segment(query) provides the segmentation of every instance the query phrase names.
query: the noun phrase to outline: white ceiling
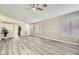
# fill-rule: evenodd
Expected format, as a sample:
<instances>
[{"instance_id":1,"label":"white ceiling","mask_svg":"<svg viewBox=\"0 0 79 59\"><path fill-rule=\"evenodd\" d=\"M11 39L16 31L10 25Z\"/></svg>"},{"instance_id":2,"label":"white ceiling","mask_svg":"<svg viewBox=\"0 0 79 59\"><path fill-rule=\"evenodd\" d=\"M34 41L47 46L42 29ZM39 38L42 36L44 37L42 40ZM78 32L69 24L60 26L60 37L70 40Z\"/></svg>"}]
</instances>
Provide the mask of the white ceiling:
<instances>
[{"instance_id":1,"label":"white ceiling","mask_svg":"<svg viewBox=\"0 0 79 59\"><path fill-rule=\"evenodd\" d=\"M31 22L36 22L47 19L51 18L65 14L70 13L76 11L78 11L79 9L79 4L47 4L47 8L44 9L44 11L37 11L37 13L34 13L32 9L27 10L26 8L29 8L30 6L26 4L27 5L23 4L0 4L0 14L10 17L14 18L18 20L20 20L24 22L33 23Z\"/></svg>"}]
</instances>

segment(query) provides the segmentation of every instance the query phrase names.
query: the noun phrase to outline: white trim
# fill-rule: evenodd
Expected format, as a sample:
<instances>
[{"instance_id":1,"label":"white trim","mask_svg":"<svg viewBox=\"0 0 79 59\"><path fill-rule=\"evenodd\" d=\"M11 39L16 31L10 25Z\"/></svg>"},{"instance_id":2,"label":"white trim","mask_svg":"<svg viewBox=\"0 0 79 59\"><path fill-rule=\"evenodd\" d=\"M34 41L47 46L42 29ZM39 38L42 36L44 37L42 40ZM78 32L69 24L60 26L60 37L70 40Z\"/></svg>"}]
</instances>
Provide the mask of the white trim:
<instances>
[{"instance_id":1,"label":"white trim","mask_svg":"<svg viewBox=\"0 0 79 59\"><path fill-rule=\"evenodd\" d=\"M34 37L36 37L48 39L57 41L70 44L77 45L79 46L79 44L75 43L68 42L66 41L59 40L52 38L54 39L44 37L36 36ZM32 36L33 36L33 35L32 34Z\"/></svg>"}]
</instances>

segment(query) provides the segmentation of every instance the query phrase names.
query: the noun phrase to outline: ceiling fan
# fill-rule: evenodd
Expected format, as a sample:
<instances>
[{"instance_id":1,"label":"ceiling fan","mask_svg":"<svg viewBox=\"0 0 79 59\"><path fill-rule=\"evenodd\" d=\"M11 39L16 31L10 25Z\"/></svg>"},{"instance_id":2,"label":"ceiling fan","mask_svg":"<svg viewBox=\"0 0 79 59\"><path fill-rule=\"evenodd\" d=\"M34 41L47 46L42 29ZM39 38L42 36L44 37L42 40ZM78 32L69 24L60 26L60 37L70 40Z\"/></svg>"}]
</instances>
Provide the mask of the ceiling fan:
<instances>
[{"instance_id":1,"label":"ceiling fan","mask_svg":"<svg viewBox=\"0 0 79 59\"><path fill-rule=\"evenodd\" d=\"M30 4L31 8L26 8L28 9L32 9L35 13L37 10L42 11L43 11L45 7L46 9L47 5L45 4L39 5L41 4Z\"/></svg>"}]
</instances>

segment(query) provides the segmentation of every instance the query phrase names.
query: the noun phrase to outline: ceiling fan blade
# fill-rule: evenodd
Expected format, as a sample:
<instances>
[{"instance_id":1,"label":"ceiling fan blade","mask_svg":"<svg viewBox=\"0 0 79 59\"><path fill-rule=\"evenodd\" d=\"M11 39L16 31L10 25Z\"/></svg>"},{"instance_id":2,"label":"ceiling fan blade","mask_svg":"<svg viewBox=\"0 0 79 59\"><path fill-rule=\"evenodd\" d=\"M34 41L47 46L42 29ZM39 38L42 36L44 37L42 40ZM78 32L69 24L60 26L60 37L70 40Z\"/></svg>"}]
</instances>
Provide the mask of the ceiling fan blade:
<instances>
[{"instance_id":1,"label":"ceiling fan blade","mask_svg":"<svg viewBox=\"0 0 79 59\"><path fill-rule=\"evenodd\" d=\"M43 9L41 8L37 8L35 9L43 11Z\"/></svg>"},{"instance_id":2,"label":"ceiling fan blade","mask_svg":"<svg viewBox=\"0 0 79 59\"><path fill-rule=\"evenodd\" d=\"M43 6L44 8L48 6L46 5L45 3Z\"/></svg>"},{"instance_id":3,"label":"ceiling fan blade","mask_svg":"<svg viewBox=\"0 0 79 59\"><path fill-rule=\"evenodd\" d=\"M33 4L32 7L35 7L35 4Z\"/></svg>"}]
</instances>

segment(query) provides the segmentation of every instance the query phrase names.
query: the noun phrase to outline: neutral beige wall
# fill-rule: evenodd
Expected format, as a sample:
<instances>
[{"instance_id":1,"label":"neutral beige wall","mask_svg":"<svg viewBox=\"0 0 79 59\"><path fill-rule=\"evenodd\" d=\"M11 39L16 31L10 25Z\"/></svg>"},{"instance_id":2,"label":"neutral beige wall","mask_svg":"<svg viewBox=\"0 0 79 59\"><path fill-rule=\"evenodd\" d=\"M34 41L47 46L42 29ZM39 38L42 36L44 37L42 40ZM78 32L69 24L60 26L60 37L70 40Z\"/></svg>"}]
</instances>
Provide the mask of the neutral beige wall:
<instances>
[{"instance_id":1,"label":"neutral beige wall","mask_svg":"<svg viewBox=\"0 0 79 59\"><path fill-rule=\"evenodd\" d=\"M59 18L54 18L56 19L50 19L46 21L40 22L38 24L40 25L41 23L41 27L40 32L41 30L40 35L43 34L48 35L46 36L51 35L52 35L52 36L56 34L59 34L60 30L59 26L60 28L59 23ZM40 33L35 33L38 34ZM36 23L36 24L37 24L38 23Z\"/></svg>"},{"instance_id":2,"label":"neutral beige wall","mask_svg":"<svg viewBox=\"0 0 79 59\"><path fill-rule=\"evenodd\" d=\"M71 19L77 16L78 19L79 15L79 12L76 12L72 13L65 15L53 18L46 20L35 23L31 24L32 28L31 31L32 29L31 34L31 35L39 37L47 38L48 39L55 40L68 43L73 44L74 44L78 45L79 41L78 43L79 39L77 37L73 37L69 38L71 37L66 37L61 34L61 30L60 23L62 22L59 22L63 19L66 20ZM37 33L35 33L35 26L33 25L38 24L40 25L41 23L41 32Z\"/></svg>"},{"instance_id":3,"label":"neutral beige wall","mask_svg":"<svg viewBox=\"0 0 79 59\"><path fill-rule=\"evenodd\" d=\"M38 33L34 33L36 32L34 31L33 30L34 30L36 30L34 28L33 26L32 35L40 37L48 38L52 39L50 38L55 38L56 39L60 37L60 27L59 23L61 23L59 21L60 17L52 19L51 19L44 21L36 23L34 24L39 24L40 25L41 23L41 27L40 31L42 31ZM34 25L33 23L32 25Z\"/></svg>"}]
</instances>

